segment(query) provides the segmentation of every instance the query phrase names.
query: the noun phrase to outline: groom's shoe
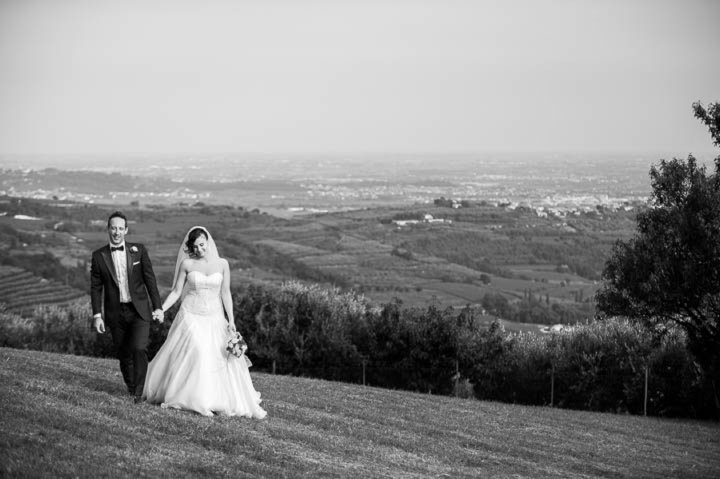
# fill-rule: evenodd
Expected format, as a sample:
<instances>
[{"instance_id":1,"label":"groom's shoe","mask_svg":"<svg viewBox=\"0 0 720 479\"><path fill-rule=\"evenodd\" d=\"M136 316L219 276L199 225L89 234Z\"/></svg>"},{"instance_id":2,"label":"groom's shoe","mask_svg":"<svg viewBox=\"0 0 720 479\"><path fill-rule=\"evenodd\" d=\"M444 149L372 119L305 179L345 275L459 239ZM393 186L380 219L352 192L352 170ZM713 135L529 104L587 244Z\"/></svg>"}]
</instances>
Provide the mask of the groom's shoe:
<instances>
[{"instance_id":1,"label":"groom's shoe","mask_svg":"<svg viewBox=\"0 0 720 479\"><path fill-rule=\"evenodd\" d=\"M143 402L144 400L142 396L135 395L133 400L134 404L139 404Z\"/></svg>"}]
</instances>

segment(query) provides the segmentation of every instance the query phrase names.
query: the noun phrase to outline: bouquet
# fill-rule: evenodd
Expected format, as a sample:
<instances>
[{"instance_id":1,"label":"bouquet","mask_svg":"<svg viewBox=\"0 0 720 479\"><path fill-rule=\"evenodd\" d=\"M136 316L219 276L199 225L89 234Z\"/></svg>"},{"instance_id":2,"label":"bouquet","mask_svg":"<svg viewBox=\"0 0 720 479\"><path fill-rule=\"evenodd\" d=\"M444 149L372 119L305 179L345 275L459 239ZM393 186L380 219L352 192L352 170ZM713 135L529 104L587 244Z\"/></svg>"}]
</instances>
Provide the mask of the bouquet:
<instances>
[{"instance_id":1,"label":"bouquet","mask_svg":"<svg viewBox=\"0 0 720 479\"><path fill-rule=\"evenodd\" d=\"M247 344L241 335L238 331L232 331L227 343L226 348L228 352L228 359L230 354L231 354L238 358L244 358L249 368L252 364L245 354L248 348Z\"/></svg>"}]
</instances>

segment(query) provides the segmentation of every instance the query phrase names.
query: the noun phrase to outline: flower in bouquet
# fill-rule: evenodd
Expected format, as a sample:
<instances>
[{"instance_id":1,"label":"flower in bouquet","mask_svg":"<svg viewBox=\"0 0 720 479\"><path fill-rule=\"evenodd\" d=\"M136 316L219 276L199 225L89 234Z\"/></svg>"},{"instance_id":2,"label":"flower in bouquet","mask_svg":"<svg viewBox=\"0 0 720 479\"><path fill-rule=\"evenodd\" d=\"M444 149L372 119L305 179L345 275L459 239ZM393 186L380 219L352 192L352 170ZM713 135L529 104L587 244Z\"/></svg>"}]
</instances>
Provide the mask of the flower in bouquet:
<instances>
[{"instance_id":1,"label":"flower in bouquet","mask_svg":"<svg viewBox=\"0 0 720 479\"><path fill-rule=\"evenodd\" d=\"M226 349L228 352L239 358L244 355L248 348L246 343L241 335L238 331L232 332L227 344Z\"/></svg>"},{"instance_id":2,"label":"flower in bouquet","mask_svg":"<svg viewBox=\"0 0 720 479\"><path fill-rule=\"evenodd\" d=\"M252 366L252 364L248 357L245 354L248 348L247 344L241 335L238 331L233 331L227 343L226 349L228 352L228 358L231 353L238 358L244 358L248 367Z\"/></svg>"}]
</instances>

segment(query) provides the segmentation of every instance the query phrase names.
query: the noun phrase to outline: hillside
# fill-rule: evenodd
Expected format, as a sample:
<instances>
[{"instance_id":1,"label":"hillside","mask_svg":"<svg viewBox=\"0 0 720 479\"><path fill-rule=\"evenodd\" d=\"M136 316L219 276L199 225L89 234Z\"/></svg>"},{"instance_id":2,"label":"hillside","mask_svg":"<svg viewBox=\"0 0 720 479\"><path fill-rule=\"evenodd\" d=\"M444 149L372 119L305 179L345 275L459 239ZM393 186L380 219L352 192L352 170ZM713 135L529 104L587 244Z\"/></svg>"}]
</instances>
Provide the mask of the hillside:
<instances>
[{"instance_id":1,"label":"hillside","mask_svg":"<svg viewBox=\"0 0 720 479\"><path fill-rule=\"evenodd\" d=\"M695 478L716 477L720 472L720 424L656 419L481 402L307 379L254 373L252 377L258 390L262 392L269 417L262 421L222 417L210 418L146 404L136 405L124 394L116 361L9 349L0 349L0 402L0 474L4 477L359 477L524 477L593 478L672 477Z\"/></svg>"},{"instance_id":2,"label":"hillside","mask_svg":"<svg viewBox=\"0 0 720 479\"><path fill-rule=\"evenodd\" d=\"M0 301L8 312L24 315L32 312L35 306L42 305L63 304L87 295L87 292L67 286L59 282L39 277L21 268L4 265L0 265Z\"/></svg>"},{"instance_id":3,"label":"hillside","mask_svg":"<svg viewBox=\"0 0 720 479\"><path fill-rule=\"evenodd\" d=\"M615 240L632 234L634 212L625 210L579 212L570 216L539 216L535 210L476 204L458 209L433 205L389 207L300 216L288 220L232 206L198 206L123 206L131 219L128 240L144 242L150 250L161 290L169 289L179 242L189 226L203 224L215 235L221 254L231 261L234 286L297 279L355 289L377 303L385 303L398 298L407 305L425 307L434 301L444 306L487 308L486 298L491 295L515 306L488 310L488 321L497 316L518 323L573 323L594 316L593 296L598 287L599 274ZM104 220L116 206L59 203L51 201L8 199L4 207L9 214L0 217L8 255L50 254L82 276L91 251L107 241ZM16 219L13 215L20 213L42 219L34 221ZM401 223L409 218L421 218L415 223Z\"/></svg>"}]
</instances>

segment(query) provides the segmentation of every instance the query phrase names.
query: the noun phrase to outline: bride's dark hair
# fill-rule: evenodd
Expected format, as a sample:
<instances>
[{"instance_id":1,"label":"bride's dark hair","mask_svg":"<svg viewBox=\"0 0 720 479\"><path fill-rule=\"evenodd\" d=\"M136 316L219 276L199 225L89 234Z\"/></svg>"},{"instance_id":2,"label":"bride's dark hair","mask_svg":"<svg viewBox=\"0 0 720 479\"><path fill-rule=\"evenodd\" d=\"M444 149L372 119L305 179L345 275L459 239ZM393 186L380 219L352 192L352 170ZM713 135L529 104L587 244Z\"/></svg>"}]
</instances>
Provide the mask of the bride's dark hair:
<instances>
[{"instance_id":1,"label":"bride's dark hair","mask_svg":"<svg viewBox=\"0 0 720 479\"><path fill-rule=\"evenodd\" d=\"M194 244L198 237L203 236L208 239L206 231L202 228L195 228L188 233L188 238L185 244L186 251L192 256L193 248Z\"/></svg>"}]
</instances>

